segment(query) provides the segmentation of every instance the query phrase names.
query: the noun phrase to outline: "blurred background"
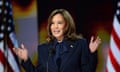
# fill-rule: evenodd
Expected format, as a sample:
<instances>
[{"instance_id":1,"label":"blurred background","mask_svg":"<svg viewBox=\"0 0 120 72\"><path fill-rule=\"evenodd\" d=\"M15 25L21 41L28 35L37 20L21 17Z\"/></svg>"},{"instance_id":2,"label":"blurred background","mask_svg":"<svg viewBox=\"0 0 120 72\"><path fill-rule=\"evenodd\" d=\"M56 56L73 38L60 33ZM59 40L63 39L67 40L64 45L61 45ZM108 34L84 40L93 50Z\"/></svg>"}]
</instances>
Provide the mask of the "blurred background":
<instances>
[{"instance_id":1,"label":"blurred background","mask_svg":"<svg viewBox=\"0 0 120 72\"><path fill-rule=\"evenodd\" d=\"M107 55L108 55L108 51L110 40L111 31L112 31L113 18L115 10L116 2L115 0L12 0L13 18L14 18L15 30L19 44L22 43L24 43L25 47L28 48L29 55L31 58L34 64L36 65L37 61L37 48L38 44L40 44L46 41L47 34L47 30L46 28L47 24L47 20L49 15L54 9L61 8L67 9L70 12L74 19L75 20L77 33L81 35L89 41L91 36L98 36L101 38L102 42L98 49L98 60L97 71L95 72L105 72Z\"/></svg>"}]
</instances>

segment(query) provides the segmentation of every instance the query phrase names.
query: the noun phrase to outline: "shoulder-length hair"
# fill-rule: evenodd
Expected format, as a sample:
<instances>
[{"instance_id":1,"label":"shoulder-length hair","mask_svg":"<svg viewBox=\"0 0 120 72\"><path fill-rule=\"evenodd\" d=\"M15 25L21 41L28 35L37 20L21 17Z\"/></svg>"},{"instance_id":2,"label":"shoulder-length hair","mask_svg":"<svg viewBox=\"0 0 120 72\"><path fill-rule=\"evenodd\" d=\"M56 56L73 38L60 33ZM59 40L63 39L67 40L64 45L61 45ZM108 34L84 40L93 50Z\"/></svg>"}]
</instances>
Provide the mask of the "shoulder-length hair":
<instances>
[{"instance_id":1,"label":"shoulder-length hair","mask_svg":"<svg viewBox=\"0 0 120 72\"><path fill-rule=\"evenodd\" d=\"M71 15L67 10L63 9L55 9L50 15L48 19L48 23L47 27L48 33L48 39L46 40L51 41L54 39L54 36L52 35L50 27L51 27L53 15L54 16L57 14L61 14L63 17L65 21L66 25L64 32L64 39L71 40L75 40L77 38L76 31L75 23Z\"/></svg>"}]
</instances>

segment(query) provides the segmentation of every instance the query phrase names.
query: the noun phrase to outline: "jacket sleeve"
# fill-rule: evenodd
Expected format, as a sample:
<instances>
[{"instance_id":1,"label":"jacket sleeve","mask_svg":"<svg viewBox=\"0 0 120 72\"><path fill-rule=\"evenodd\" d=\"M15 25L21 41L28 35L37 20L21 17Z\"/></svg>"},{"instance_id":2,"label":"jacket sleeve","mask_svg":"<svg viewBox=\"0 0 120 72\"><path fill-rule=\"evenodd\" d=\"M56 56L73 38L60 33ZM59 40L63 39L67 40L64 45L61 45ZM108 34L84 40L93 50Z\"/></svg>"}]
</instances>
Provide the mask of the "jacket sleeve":
<instances>
[{"instance_id":1,"label":"jacket sleeve","mask_svg":"<svg viewBox=\"0 0 120 72\"><path fill-rule=\"evenodd\" d=\"M96 72L97 65L98 61L98 55L97 50L93 53L92 54L90 50L89 47L88 48L89 52L89 63L90 71L92 72ZM90 45L88 44L91 42L87 41L88 46Z\"/></svg>"},{"instance_id":2,"label":"jacket sleeve","mask_svg":"<svg viewBox=\"0 0 120 72\"><path fill-rule=\"evenodd\" d=\"M35 67L32 63L30 59L30 57L28 60L24 62L22 60L22 63L21 63L23 67L26 72L37 72Z\"/></svg>"},{"instance_id":3,"label":"jacket sleeve","mask_svg":"<svg viewBox=\"0 0 120 72\"><path fill-rule=\"evenodd\" d=\"M38 62L37 66L33 65L32 61L31 61L29 57L28 60L24 62L22 60L21 64L23 67L25 71L26 72L42 72L42 65L40 64L42 64L40 60ZM38 46L38 52L40 48ZM39 59L39 56L38 57Z\"/></svg>"},{"instance_id":4,"label":"jacket sleeve","mask_svg":"<svg viewBox=\"0 0 120 72\"><path fill-rule=\"evenodd\" d=\"M96 72L97 65L98 61L97 55L97 51L93 52L95 53L90 53L90 59L89 57L90 61L89 61L91 72Z\"/></svg>"},{"instance_id":5,"label":"jacket sleeve","mask_svg":"<svg viewBox=\"0 0 120 72\"><path fill-rule=\"evenodd\" d=\"M90 59L89 55L90 57L89 52L88 45L86 39L81 39L83 40L79 43L82 43L78 45L81 45L81 64L80 68L81 66L81 71L84 72L93 72L91 71L90 70L90 68L89 59L90 61L89 57Z\"/></svg>"},{"instance_id":6,"label":"jacket sleeve","mask_svg":"<svg viewBox=\"0 0 120 72\"><path fill-rule=\"evenodd\" d=\"M84 72L95 72L96 71L97 63L97 51L93 53L90 52L87 40L85 39L83 39L81 43L80 41L81 45L81 71Z\"/></svg>"}]
</instances>

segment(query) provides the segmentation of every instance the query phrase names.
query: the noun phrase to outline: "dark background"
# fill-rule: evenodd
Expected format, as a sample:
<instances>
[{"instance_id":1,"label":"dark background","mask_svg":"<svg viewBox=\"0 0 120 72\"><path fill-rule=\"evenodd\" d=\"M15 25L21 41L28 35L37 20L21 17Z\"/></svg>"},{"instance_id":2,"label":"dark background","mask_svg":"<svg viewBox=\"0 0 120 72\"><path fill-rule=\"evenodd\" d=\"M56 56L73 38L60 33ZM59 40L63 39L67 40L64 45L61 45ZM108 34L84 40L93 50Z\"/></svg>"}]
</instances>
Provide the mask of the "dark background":
<instances>
[{"instance_id":1,"label":"dark background","mask_svg":"<svg viewBox=\"0 0 120 72\"><path fill-rule=\"evenodd\" d=\"M72 15L74 19L76 24L76 28L77 34L81 34L85 37L89 39L90 36L92 35L96 35L96 28L100 27L104 27L109 33L111 32L113 17L114 14L115 4L116 1L112 0L39 0L37 1L38 7L38 20L39 26L42 22L46 21L49 15L54 9L59 8L63 8L68 10Z\"/></svg>"}]
</instances>

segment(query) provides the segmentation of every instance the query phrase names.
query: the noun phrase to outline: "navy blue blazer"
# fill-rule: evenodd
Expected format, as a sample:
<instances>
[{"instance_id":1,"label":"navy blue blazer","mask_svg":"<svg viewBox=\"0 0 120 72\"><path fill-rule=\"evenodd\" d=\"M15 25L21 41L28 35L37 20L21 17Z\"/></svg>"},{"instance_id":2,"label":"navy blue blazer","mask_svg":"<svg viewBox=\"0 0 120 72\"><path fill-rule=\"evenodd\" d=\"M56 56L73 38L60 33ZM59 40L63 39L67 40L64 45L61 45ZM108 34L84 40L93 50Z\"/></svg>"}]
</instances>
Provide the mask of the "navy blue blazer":
<instances>
[{"instance_id":1,"label":"navy blue blazer","mask_svg":"<svg viewBox=\"0 0 120 72\"><path fill-rule=\"evenodd\" d=\"M50 48L54 48L55 47L53 43L54 42L49 43L45 43L38 46L38 62L37 66L34 66L31 61L30 58L25 62L22 63L23 66L26 71L27 72L95 72L96 62L97 64L96 59L96 57L95 59L96 54L91 54L89 50L87 41L84 39L76 39L78 40L70 41L65 40L65 46L68 48L68 52L64 53L62 61L60 68L60 70L58 70L58 68L56 64L53 59L54 54L54 52L51 56L49 52Z\"/></svg>"}]
</instances>

